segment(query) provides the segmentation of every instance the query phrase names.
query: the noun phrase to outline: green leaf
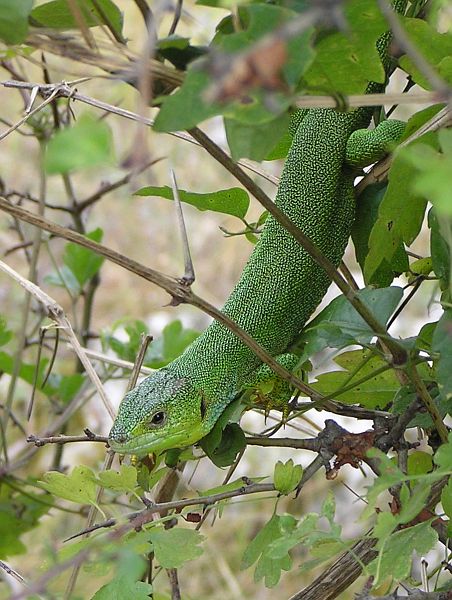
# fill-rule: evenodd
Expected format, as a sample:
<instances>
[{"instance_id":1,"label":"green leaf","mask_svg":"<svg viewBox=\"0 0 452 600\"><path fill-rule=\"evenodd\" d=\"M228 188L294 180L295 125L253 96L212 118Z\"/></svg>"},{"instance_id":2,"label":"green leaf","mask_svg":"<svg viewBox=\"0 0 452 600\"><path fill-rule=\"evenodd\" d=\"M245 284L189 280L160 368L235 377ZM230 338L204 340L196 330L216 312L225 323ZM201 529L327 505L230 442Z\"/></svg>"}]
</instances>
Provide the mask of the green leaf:
<instances>
[{"instance_id":1,"label":"green leaf","mask_svg":"<svg viewBox=\"0 0 452 600\"><path fill-rule=\"evenodd\" d=\"M447 484L443 489L441 495L441 502L444 511L450 520L452 520L452 478L450 478Z\"/></svg>"},{"instance_id":2,"label":"green leaf","mask_svg":"<svg viewBox=\"0 0 452 600\"><path fill-rule=\"evenodd\" d=\"M368 344L374 338L374 333L352 306L345 296L341 295L336 298L309 323L295 343L295 348L302 350L300 358L300 363L304 362L311 356L327 347L338 348L353 344ZM358 296L372 312L375 317L383 324L385 324L401 299L403 293L401 288L393 286L388 288L378 289L367 288L359 291Z\"/></svg>"},{"instance_id":3,"label":"green leaf","mask_svg":"<svg viewBox=\"0 0 452 600\"><path fill-rule=\"evenodd\" d=\"M272 121L257 125L249 125L233 119L224 118L224 122L227 139L231 153L232 158L237 161L241 158L246 157L258 161L264 160L268 154L275 146L288 129L289 121L288 114L284 113Z\"/></svg>"},{"instance_id":4,"label":"green leaf","mask_svg":"<svg viewBox=\"0 0 452 600\"><path fill-rule=\"evenodd\" d=\"M378 374L374 374L376 370L386 365L385 361L378 356L372 354L367 350L356 350L340 354L333 360L343 369L339 371L331 371L318 375L316 383L311 384L313 388L326 395L332 395L341 402L349 404L359 404L368 408L383 408L392 401L396 393L400 389L400 384L393 370L389 369ZM367 380L356 385L351 389L342 393L341 389L352 385L359 380L367 377Z\"/></svg>"},{"instance_id":5,"label":"green leaf","mask_svg":"<svg viewBox=\"0 0 452 600\"><path fill-rule=\"evenodd\" d=\"M43 481L41 483L42 488L54 495L76 503L87 504L94 506L100 510L96 502L96 479L92 470L85 466L76 466L70 475L65 475L59 472L54 471L46 472L43 476Z\"/></svg>"},{"instance_id":6,"label":"green leaf","mask_svg":"<svg viewBox=\"0 0 452 600\"><path fill-rule=\"evenodd\" d=\"M379 36L387 29L387 25L376 3L372 0L351 0L344 5L344 15L348 23L347 31L330 33L326 35L319 36L319 42L315 45L316 54L312 65L305 75L306 84L308 89L337 91L346 94L358 94L364 92L369 81L383 82L385 77L380 57L376 48L376 42Z\"/></svg>"},{"instance_id":7,"label":"green leaf","mask_svg":"<svg viewBox=\"0 0 452 600\"><path fill-rule=\"evenodd\" d=\"M378 217L378 211L387 189L387 184L383 183L368 186L360 196L357 205L357 209L356 218L352 228L352 238L355 249L356 258L362 270L364 271L365 263L369 250L369 237ZM408 258L403 245L402 241L398 241L398 248L391 257L390 261L386 260L382 261L378 268L373 275L372 281L380 287L385 287L390 285L395 275L407 271L408 267Z\"/></svg>"},{"instance_id":8,"label":"green leaf","mask_svg":"<svg viewBox=\"0 0 452 600\"><path fill-rule=\"evenodd\" d=\"M121 35L123 23L123 15L117 6L110 0L96 0L95 4L92 0L76 0L76 4L80 10L84 23L88 27L92 27L108 23L118 35ZM69 29L78 29L79 27L67 0L54 0L40 5L34 8L31 15L35 25L62 30Z\"/></svg>"},{"instance_id":9,"label":"green leaf","mask_svg":"<svg viewBox=\"0 0 452 600\"><path fill-rule=\"evenodd\" d=\"M19 486L19 491L11 489L6 482L0 487L0 559L4 559L17 554L23 554L29 550L29 544L25 545L20 538L24 533L33 529L38 526L40 517L46 514L50 510L51 505L42 503L42 498L46 499L43 494L34 494L29 492L29 489L23 489L25 486L16 482Z\"/></svg>"},{"instance_id":10,"label":"green leaf","mask_svg":"<svg viewBox=\"0 0 452 600\"><path fill-rule=\"evenodd\" d=\"M203 97L204 93L211 81L208 74L198 69L189 68L183 84L179 90L165 98L158 113L154 123L154 130L158 132L167 132L187 129L191 129L204 120L221 113L221 107L210 102L206 102Z\"/></svg>"},{"instance_id":11,"label":"green leaf","mask_svg":"<svg viewBox=\"0 0 452 600\"><path fill-rule=\"evenodd\" d=\"M414 451L408 456L407 465L407 475L420 475L428 473L433 470L433 461L431 455L423 451Z\"/></svg>"},{"instance_id":12,"label":"green leaf","mask_svg":"<svg viewBox=\"0 0 452 600\"><path fill-rule=\"evenodd\" d=\"M66 266L74 276L78 283L81 290L86 283L99 271L105 259L101 256L92 251L77 244L71 242L66 244L63 256L63 261ZM95 242L101 242L103 236L103 232L101 228L100 227L84 236Z\"/></svg>"},{"instance_id":13,"label":"green leaf","mask_svg":"<svg viewBox=\"0 0 452 600\"><path fill-rule=\"evenodd\" d=\"M231 189L221 190L214 192L202 193L187 192L183 190L179 190L180 200L194 206L200 211L210 210L235 216L243 220L249 207L249 196L242 188L229 188ZM147 186L135 192L135 195L144 196L157 196L173 200L172 189L167 186L160 187L152 186Z\"/></svg>"},{"instance_id":14,"label":"green leaf","mask_svg":"<svg viewBox=\"0 0 452 600\"><path fill-rule=\"evenodd\" d=\"M181 355L184 350L199 336L199 332L192 329L185 329L180 320L175 320L164 327L161 337L157 338L150 346L146 354L144 363L148 366L156 369L165 366L176 358Z\"/></svg>"},{"instance_id":15,"label":"green leaf","mask_svg":"<svg viewBox=\"0 0 452 600\"><path fill-rule=\"evenodd\" d=\"M401 148L395 155L389 174L389 183L384 197L379 206L378 217L369 236L369 251L365 260L364 271L365 280L367 284L375 282L378 277L379 269L384 268L386 263L391 265L400 251L400 246L402 242L409 246L417 236L422 225L426 206L426 201L413 187L406 184L416 178L416 167L409 162L406 157L407 150L412 151L420 143L416 141L407 148ZM434 143L434 134L429 133L419 138L429 143Z\"/></svg>"},{"instance_id":16,"label":"green leaf","mask_svg":"<svg viewBox=\"0 0 452 600\"><path fill-rule=\"evenodd\" d=\"M237 399L226 407L217 420L212 430L204 437L199 441L199 445L204 451L213 463L218 467L226 467L233 463L238 453L241 452L246 445L245 435L239 425L235 422L229 422L238 420L241 410L240 399Z\"/></svg>"},{"instance_id":17,"label":"green leaf","mask_svg":"<svg viewBox=\"0 0 452 600\"><path fill-rule=\"evenodd\" d=\"M452 131L445 129L438 132L438 137L440 152L436 148L424 143L413 144L404 148L401 157L409 164L409 168L414 170L414 176L411 182L413 192L430 201L438 212L448 216L452 216L452 205L450 201L450 172L452 168ZM425 140L426 136L422 136L421 140Z\"/></svg>"},{"instance_id":18,"label":"green leaf","mask_svg":"<svg viewBox=\"0 0 452 600\"><path fill-rule=\"evenodd\" d=\"M28 31L28 17L32 9L33 0L0 0L0 39L9 44L19 44L26 38Z\"/></svg>"},{"instance_id":19,"label":"green leaf","mask_svg":"<svg viewBox=\"0 0 452 600\"><path fill-rule=\"evenodd\" d=\"M167 530L161 527L156 527L150 530L150 539L156 559L163 568L178 568L186 562L194 559L200 556L204 552L200 545L204 538L198 531L177 527Z\"/></svg>"},{"instance_id":20,"label":"green leaf","mask_svg":"<svg viewBox=\"0 0 452 600\"><path fill-rule=\"evenodd\" d=\"M449 472L452 464L452 432L450 432L448 438L448 442L440 446L436 452L433 459L436 465L447 472Z\"/></svg>"},{"instance_id":21,"label":"green leaf","mask_svg":"<svg viewBox=\"0 0 452 600\"><path fill-rule=\"evenodd\" d=\"M224 114L231 118L254 126L273 120L288 108L290 101L286 94L278 93L273 94L271 109L265 105L263 90L253 90L247 97L247 102L236 101L227 105L214 104L205 100L205 92L212 83L212 75L201 70L201 61L189 68L184 83L178 91L164 98L154 125L155 131L173 131L192 128L202 121L215 115ZM279 6L258 3L239 8L239 15L242 27L242 31L231 33L227 18L218 27L212 46L225 53L233 54L248 49L251 43L255 42L276 28L298 16L295 12ZM310 29L292 38L286 45L287 58L283 70L285 80L291 86L295 85L312 60L312 51L310 47L310 39L314 30ZM300 55L304 60L300 61Z\"/></svg>"},{"instance_id":22,"label":"green leaf","mask_svg":"<svg viewBox=\"0 0 452 600\"><path fill-rule=\"evenodd\" d=\"M410 40L425 59L438 74L452 84L452 73L449 60L452 53L452 35L449 33L440 33L431 25L425 20L413 18L404 18L403 25ZM431 85L423 73L409 56L405 55L400 58L399 61L401 68L411 75L415 82L426 89L432 89Z\"/></svg>"},{"instance_id":23,"label":"green leaf","mask_svg":"<svg viewBox=\"0 0 452 600\"><path fill-rule=\"evenodd\" d=\"M301 479L303 469L301 465L294 465L293 459L289 459L286 463L279 461L276 463L274 471L274 484L276 489L282 494L287 495L296 488Z\"/></svg>"},{"instance_id":24,"label":"green leaf","mask_svg":"<svg viewBox=\"0 0 452 600\"><path fill-rule=\"evenodd\" d=\"M115 352L121 359L134 362L141 345L141 338L142 334L148 334L149 330L146 324L142 320L124 318L117 321L112 326L111 330L103 331L101 335L102 343L104 349L109 348ZM121 338L124 338L123 333L125 332L127 340L117 338L112 334L121 328Z\"/></svg>"},{"instance_id":25,"label":"green leaf","mask_svg":"<svg viewBox=\"0 0 452 600\"><path fill-rule=\"evenodd\" d=\"M115 560L115 576L109 583L101 587L94 595L91 600L123 600L127 599L140 600L148 600L152 591L152 584L137 581L142 575L146 567L145 561L141 556L127 548L122 548Z\"/></svg>"},{"instance_id":26,"label":"green leaf","mask_svg":"<svg viewBox=\"0 0 452 600\"><path fill-rule=\"evenodd\" d=\"M269 152L265 158L266 161L278 160L286 158L292 143L293 137L287 130L281 137L276 144L273 149Z\"/></svg>"},{"instance_id":27,"label":"green leaf","mask_svg":"<svg viewBox=\"0 0 452 600\"><path fill-rule=\"evenodd\" d=\"M439 280L441 290L449 289L452 284L451 271L452 273L452 219L443 215L438 216L433 206L428 215L428 223L431 230L430 244L432 265L435 274Z\"/></svg>"},{"instance_id":28,"label":"green leaf","mask_svg":"<svg viewBox=\"0 0 452 600\"><path fill-rule=\"evenodd\" d=\"M66 173L112 163L114 158L113 151L113 140L111 130L105 121L97 120L85 112L72 127L57 132L48 144L44 163L46 171L51 174Z\"/></svg>"},{"instance_id":29,"label":"green leaf","mask_svg":"<svg viewBox=\"0 0 452 600\"><path fill-rule=\"evenodd\" d=\"M22 362L19 371L19 378L32 385L35 380L35 374L37 367L35 364L30 364ZM1 371L10 375L14 372L14 358L5 352L0 352L0 371ZM43 375L48 363L48 359L41 359L39 366L39 372L37 380L38 382L42 381Z\"/></svg>"},{"instance_id":30,"label":"green leaf","mask_svg":"<svg viewBox=\"0 0 452 600\"><path fill-rule=\"evenodd\" d=\"M68 404L75 396L82 386L86 379L85 375L81 373L74 373L70 375L64 376L52 373L49 377L43 390L44 393L49 396L57 396L58 400L64 404Z\"/></svg>"},{"instance_id":31,"label":"green leaf","mask_svg":"<svg viewBox=\"0 0 452 600\"><path fill-rule=\"evenodd\" d=\"M437 365L437 381L441 397L450 404L452 400L452 308L448 308L443 314L437 325L432 342L432 353L439 353L439 359Z\"/></svg>"},{"instance_id":32,"label":"green leaf","mask_svg":"<svg viewBox=\"0 0 452 600\"><path fill-rule=\"evenodd\" d=\"M411 561L413 552L416 551L419 555L423 555L432 549L438 539L437 533L432 528L430 522L424 522L396 532L387 539L379 542L379 554L368 566L369 573L375 577L373 582L374 586L378 585L390 574L396 582L403 580L408 577L411 570Z\"/></svg>"},{"instance_id":33,"label":"green leaf","mask_svg":"<svg viewBox=\"0 0 452 600\"><path fill-rule=\"evenodd\" d=\"M130 492L134 493L134 491L137 486L137 469L133 466L122 464L119 471L113 470L107 470L99 472L98 477L101 485L105 488L107 488L117 492Z\"/></svg>"},{"instance_id":34,"label":"green leaf","mask_svg":"<svg viewBox=\"0 0 452 600\"><path fill-rule=\"evenodd\" d=\"M11 331L7 329L7 323L5 318L1 315L0 316L0 346L2 346L8 343L11 339L13 335Z\"/></svg>"},{"instance_id":35,"label":"green leaf","mask_svg":"<svg viewBox=\"0 0 452 600\"><path fill-rule=\"evenodd\" d=\"M325 499L322 506L321 513L328 521L331 525L333 524L336 510L336 505L334 493L330 490L329 490Z\"/></svg>"},{"instance_id":36,"label":"green leaf","mask_svg":"<svg viewBox=\"0 0 452 600\"><path fill-rule=\"evenodd\" d=\"M395 414L403 414L410 405L416 398L416 392L412 386L402 386L394 398L393 405L391 411ZM430 415L426 409L419 410L410 422L408 426L409 428L416 427L420 427L428 429L433 427L433 423ZM433 389L430 393L435 404L441 416L444 417L452 408L452 402L443 398Z\"/></svg>"},{"instance_id":37,"label":"green leaf","mask_svg":"<svg viewBox=\"0 0 452 600\"><path fill-rule=\"evenodd\" d=\"M247 547L243 556L241 568L246 569L258 561L255 572L254 578L256 582L264 577L266 587L273 587L278 583L282 570L288 571L291 567L292 563L290 556L286 553L282 558L272 558L267 555L268 548L272 541L283 538L295 527L296 519L290 515L285 515L281 516L274 514L262 529L257 534Z\"/></svg>"},{"instance_id":38,"label":"green leaf","mask_svg":"<svg viewBox=\"0 0 452 600\"><path fill-rule=\"evenodd\" d=\"M246 446L246 439L243 431L237 423L229 423L221 430L221 437L219 443L215 445L210 441L215 439L217 432L213 433L212 438L210 433L200 441L200 445L212 462L219 467L225 467L231 465L235 460L237 456Z\"/></svg>"}]
</instances>

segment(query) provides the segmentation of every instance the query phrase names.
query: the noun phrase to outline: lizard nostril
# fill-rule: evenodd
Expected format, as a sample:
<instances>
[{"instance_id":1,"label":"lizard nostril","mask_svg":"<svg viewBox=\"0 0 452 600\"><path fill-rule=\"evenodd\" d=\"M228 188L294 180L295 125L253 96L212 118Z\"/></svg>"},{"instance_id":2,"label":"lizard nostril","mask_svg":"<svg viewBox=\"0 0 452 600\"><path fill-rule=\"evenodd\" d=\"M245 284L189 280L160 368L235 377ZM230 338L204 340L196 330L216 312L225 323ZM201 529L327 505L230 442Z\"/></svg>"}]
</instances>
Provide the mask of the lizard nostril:
<instances>
[{"instance_id":1,"label":"lizard nostril","mask_svg":"<svg viewBox=\"0 0 452 600\"><path fill-rule=\"evenodd\" d=\"M109 439L117 443L124 443L128 440L128 436L126 434L122 433L116 433L110 432Z\"/></svg>"}]
</instances>

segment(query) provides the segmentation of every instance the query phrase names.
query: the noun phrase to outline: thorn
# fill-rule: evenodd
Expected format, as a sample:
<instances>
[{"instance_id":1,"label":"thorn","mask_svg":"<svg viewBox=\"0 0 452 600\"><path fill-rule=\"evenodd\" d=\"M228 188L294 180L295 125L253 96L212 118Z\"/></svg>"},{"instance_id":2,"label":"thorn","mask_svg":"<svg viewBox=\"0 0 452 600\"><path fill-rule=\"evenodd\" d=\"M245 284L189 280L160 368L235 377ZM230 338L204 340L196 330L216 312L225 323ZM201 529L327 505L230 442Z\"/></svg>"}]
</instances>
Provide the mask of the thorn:
<instances>
[{"instance_id":1,"label":"thorn","mask_svg":"<svg viewBox=\"0 0 452 600\"><path fill-rule=\"evenodd\" d=\"M184 274L180 281L189 287L195 280L195 276L193 264L191 257L188 240L178 189L174 171L170 169L173 197L175 203L179 227L182 239L184 258Z\"/></svg>"}]
</instances>

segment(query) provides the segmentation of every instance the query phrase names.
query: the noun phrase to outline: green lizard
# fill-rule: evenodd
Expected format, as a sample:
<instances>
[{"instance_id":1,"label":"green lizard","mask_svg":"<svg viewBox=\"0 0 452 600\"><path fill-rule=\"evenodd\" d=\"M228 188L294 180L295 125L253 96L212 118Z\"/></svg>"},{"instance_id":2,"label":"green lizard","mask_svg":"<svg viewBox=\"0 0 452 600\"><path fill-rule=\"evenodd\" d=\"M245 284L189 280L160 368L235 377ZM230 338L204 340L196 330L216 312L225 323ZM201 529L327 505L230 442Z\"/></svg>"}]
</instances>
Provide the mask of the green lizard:
<instances>
[{"instance_id":1,"label":"green lizard","mask_svg":"<svg viewBox=\"0 0 452 600\"><path fill-rule=\"evenodd\" d=\"M150 452L161 452L167 449L187 446L198 441L210 431L221 413L240 391L266 378L277 377L239 338L223 325L215 321L175 360L146 379L124 397L109 436L110 445L114 451L142 456ZM398 121L384 121L373 131L361 130L369 126L373 108L360 108L348 113L329 109L298 110L293 119L294 136L281 177L275 202L335 265L339 264L348 241L355 212L353 181L359 168L378 160L388 149L388 143L401 137L403 125ZM222 311L236 322L273 356L289 369L295 367L296 357L283 353L304 325L323 297L330 283L327 275L289 233L270 215L241 276ZM290 398L290 387L284 382L278 382L267 401L269 406L283 408ZM377 43L384 62L390 34L384 34ZM366 92L380 91L384 86L370 82ZM406 2L398 0L394 3L396 10L403 11Z\"/></svg>"}]
</instances>

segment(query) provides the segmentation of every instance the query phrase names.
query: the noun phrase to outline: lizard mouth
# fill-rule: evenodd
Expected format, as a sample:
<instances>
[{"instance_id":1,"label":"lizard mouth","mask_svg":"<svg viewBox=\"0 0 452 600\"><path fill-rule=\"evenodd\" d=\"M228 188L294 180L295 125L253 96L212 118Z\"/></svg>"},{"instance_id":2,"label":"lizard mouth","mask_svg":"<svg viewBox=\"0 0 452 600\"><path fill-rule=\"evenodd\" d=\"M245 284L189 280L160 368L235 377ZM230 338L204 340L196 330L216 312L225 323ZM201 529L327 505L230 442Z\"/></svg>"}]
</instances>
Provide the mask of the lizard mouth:
<instances>
[{"instance_id":1,"label":"lizard mouth","mask_svg":"<svg viewBox=\"0 0 452 600\"><path fill-rule=\"evenodd\" d=\"M157 436L155 431L144 433L125 440L124 441L110 437L108 442L111 449L120 454L133 454L139 457L143 457L151 453L159 454L166 450L174 448L182 448L193 444L203 437L206 433L201 424L198 426L177 430L169 434L164 432Z\"/></svg>"}]
</instances>

